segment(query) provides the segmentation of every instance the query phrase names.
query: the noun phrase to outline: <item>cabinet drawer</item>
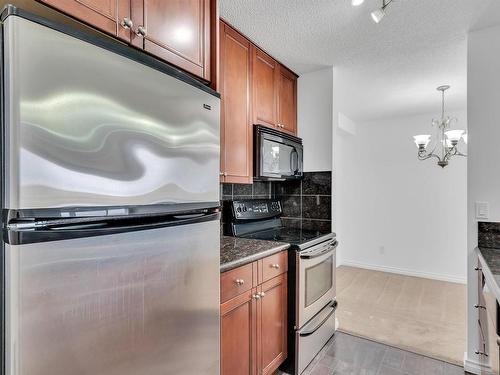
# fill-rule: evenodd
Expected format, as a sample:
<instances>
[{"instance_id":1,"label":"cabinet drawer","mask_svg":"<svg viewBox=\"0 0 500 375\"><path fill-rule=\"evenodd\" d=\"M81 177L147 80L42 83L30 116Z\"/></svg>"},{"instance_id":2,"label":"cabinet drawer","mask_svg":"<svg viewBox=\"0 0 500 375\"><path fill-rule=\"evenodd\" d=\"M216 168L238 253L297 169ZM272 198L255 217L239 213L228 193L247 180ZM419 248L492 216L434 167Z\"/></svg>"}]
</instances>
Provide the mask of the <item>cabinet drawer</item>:
<instances>
[{"instance_id":1,"label":"cabinet drawer","mask_svg":"<svg viewBox=\"0 0 500 375\"><path fill-rule=\"evenodd\" d=\"M249 290L253 287L254 282L253 273L253 264L248 264L232 270L225 272L221 274L221 303L222 303L242 293Z\"/></svg>"},{"instance_id":2,"label":"cabinet drawer","mask_svg":"<svg viewBox=\"0 0 500 375\"><path fill-rule=\"evenodd\" d=\"M282 252L272 255L263 259L259 261L259 284L271 279L287 271L288 261L288 256L287 251L282 251Z\"/></svg>"}]
</instances>

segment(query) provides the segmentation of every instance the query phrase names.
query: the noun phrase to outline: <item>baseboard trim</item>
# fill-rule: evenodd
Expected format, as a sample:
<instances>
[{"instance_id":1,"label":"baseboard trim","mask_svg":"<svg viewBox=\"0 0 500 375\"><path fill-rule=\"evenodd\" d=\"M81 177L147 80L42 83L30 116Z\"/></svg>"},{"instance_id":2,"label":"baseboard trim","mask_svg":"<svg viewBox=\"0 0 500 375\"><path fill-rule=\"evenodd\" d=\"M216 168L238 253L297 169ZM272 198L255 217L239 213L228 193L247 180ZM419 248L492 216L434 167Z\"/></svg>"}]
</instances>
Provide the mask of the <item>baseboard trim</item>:
<instances>
[{"instance_id":1,"label":"baseboard trim","mask_svg":"<svg viewBox=\"0 0 500 375\"><path fill-rule=\"evenodd\" d=\"M488 374L492 373L491 370L490 366L487 366L476 361L470 359L469 360L468 355L466 351L464 354L464 370L469 373L478 375L486 373Z\"/></svg>"},{"instance_id":2,"label":"baseboard trim","mask_svg":"<svg viewBox=\"0 0 500 375\"><path fill-rule=\"evenodd\" d=\"M449 275L438 274L434 273L417 271L401 268L392 267L369 264L343 259L337 265L337 267L342 265L384 272L400 274L408 276L411 276L437 280L451 282L455 283L466 284L467 282L466 278L462 278Z\"/></svg>"}]
</instances>

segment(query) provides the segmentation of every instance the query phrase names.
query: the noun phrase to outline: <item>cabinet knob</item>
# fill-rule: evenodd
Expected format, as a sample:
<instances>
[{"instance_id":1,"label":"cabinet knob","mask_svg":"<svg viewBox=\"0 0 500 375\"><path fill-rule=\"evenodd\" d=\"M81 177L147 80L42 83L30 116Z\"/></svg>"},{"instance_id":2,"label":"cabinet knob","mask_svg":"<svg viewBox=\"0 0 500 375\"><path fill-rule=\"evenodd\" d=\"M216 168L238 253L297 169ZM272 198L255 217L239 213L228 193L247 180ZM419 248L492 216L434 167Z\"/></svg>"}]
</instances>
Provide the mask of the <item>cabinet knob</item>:
<instances>
[{"instance_id":1,"label":"cabinet knob","mask_svg":"<svg viewBox=\"0 0 500 375\"><path fill-rule=\"evenodd\" d=\"M120 23L123 28L127 29L131 29L133 27L133 23L132 20L126 17L124 18L123 19L121 23Z\"/></svg>"},{"instance_id":2,"label":"cabinet knob","mask_svg":"<svg viewBox=\"0 0 500 375\"><path fill-rule=\"evenodd\" d=\"M475 303L474 308L479 309L479 308L486 309L486 307L478 304L476 304Z\"/></svg>"},{"instance_id":3,"label":"cabinet knob","mask_svg":"<svg viewBox=\"0 0 500 375\"><path fill-rule=\"evenodd\" d=\"M483 269L479 267L475 267L474 270L479 271Z\"/></svg>"},{"instance_id":4,"label":"cabinet knob","mask_svg":"<svg viewBox=\"0 0 500 375\"><path fill-rule=\"evenodd\" d=\"M242 279L236 279L235 282L238 286L240 286L244 285L244 280Z\"/></svg>"},{"instance_id":5,"label":"cabinet knob","mask_svg":"<svg viewBox=\"0 0 500 375\"><path fill-rule=\"evenodd\" d=\"M224 172L220 172L219 174L220 176L224 176L226 174Z\"/></svg>"},{"instance_id":6,"label":"cabinet knob","mask_svg":"<svg viewBox=\"0 0 500 375\"><path fill-rule=\"evenodd\" d=\"M257 300L261 298L260 294L258 292L256 295L255 293L252 297L252 298Z\"/></svg>"},{"instance_id":7,"label":"cabinet knob","mask_svg":"<svg viewBox=\"0 0 500 375\"><path fill-rule=\"evenodd\" d=\"M264 298L266 294L264 293L266 292L260 292L259 294L261 298Z\"/></svg>"},{"instance_id":8,"label":"cabinet knob","mask_svg":"<svg viewBox=\"0 0 500 375\"><path fill-rule=\"evenodd\" d=\"M270 267L272 268L279 269L280 267L280 265L278 264L271 264Z\"/></svg>"},{"instance_id":9,"label":"cabinet knob","mask_svg":"<svg viewBox=\"0 0 500 375\"><path fill-rule=\"evenodd\" d=\"M145 27L143 26L138 26L135 32L136 34L136 35L144 37L148 36L147 35L147 31Z\"/></svg>"}]
</instances>

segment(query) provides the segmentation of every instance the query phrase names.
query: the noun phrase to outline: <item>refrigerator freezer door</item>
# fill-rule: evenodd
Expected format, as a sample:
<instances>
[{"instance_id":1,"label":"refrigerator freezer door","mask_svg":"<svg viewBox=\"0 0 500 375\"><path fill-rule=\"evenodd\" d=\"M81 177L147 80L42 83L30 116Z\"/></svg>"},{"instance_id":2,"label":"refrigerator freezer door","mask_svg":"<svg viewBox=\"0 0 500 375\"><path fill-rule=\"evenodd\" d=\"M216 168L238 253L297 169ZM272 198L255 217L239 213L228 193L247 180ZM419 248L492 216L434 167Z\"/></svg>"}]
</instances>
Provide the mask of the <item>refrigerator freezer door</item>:
<instances>
[{"instance_id":1,"label":"refrigerator freezer door","mask_svg":"<svg viewBox=\"0 0 500 375\"><path fill-rule=\"evenodd\" d=\"M219 98L157 70L105 49L17 16L8 16L3 27L4 31L5 165L5 208L13 209L62 207L144 205L163 203L219 202Z\"/></svg>"},{"instance_id":2,"label":"refrigerator freezer door","mask_svg":"<svg viewBox=\"0 0 500 375\"><path fill-rule=\"evenodd\" d=\"M215 220L196 224L105 236L16 246L5 244L7 293L6 300L6 375L66 375L70 374L87 375L105 374L110 375L219 375L219 222Z\"/></svg>"}]
</instances>

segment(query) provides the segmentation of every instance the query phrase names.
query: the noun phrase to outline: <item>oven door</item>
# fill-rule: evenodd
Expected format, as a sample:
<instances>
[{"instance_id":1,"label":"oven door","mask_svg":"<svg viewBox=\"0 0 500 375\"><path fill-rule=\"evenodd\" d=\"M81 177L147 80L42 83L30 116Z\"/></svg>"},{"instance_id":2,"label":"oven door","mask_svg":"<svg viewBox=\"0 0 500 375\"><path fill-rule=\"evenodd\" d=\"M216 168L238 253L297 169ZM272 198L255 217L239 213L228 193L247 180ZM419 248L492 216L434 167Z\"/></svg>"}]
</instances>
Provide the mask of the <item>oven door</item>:
<instances>
[{"instance_id":1,"label":"oven door","mask_svg":"<svg viewBox=\"0 0 500 375\"><path fill-rule=\"evenodd\" d=\"M297 268L298 272L297 283L297 317L298 321L297 328L301 328L318 313L329 303L335 298L335 282L336 248L339 243L336 240L323 243L306 250L297 253Z\"/></svg>"}]
</instances>

